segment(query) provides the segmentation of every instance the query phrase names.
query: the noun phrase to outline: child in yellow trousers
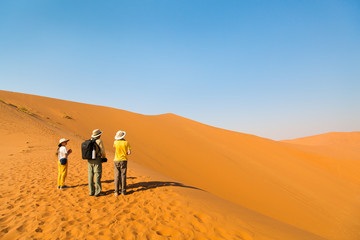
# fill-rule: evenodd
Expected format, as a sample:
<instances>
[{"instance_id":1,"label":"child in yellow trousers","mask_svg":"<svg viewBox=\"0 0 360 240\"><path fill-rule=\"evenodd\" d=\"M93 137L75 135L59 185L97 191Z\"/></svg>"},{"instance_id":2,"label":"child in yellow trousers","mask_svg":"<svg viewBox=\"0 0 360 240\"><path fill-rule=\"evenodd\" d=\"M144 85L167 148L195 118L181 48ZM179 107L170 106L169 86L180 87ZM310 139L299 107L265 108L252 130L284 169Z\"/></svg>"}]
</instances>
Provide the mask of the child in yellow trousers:
<instances>
[{"instance_id":1,"label":"child in yellow trousers","mask_svg":"<svg viewBox=\"0 0 360 240\"><path fill-rule=\"evenodd\" d=\"M68 164L66 163L65 165L61 165L60 161L58 161L58 179L57 183L58 187L56 188L61 189L66 188L65 183L65 179L67 175Z\"/></svg>"},{"instance_id":2,"label":"child in yellow trousers","mask_svg":"<svg viewBox=\"0 0 360 240\"><path fill-rule=\"evenodd\" d=\"M66 143L70 140L62 138L64 139L60 139L58 147L59 147L58 152L58 159L59 157L58 164L58 174L57 189L63 189L68 187L66 186L65 185L65 179L67 175L68 163L68 157L72 152L72 150L71 149L67 150L65 146L68 144Z\"/></svg>"}]
</instances>

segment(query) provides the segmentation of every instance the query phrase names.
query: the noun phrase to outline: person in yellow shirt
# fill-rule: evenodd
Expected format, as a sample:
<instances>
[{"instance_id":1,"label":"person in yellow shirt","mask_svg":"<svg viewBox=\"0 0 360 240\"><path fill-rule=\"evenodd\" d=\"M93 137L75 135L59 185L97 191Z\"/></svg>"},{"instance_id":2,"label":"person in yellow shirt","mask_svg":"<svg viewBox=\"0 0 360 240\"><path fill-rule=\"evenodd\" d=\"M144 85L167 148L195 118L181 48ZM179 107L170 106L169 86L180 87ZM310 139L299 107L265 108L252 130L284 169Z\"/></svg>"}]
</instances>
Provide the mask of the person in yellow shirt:
<instances>
[{"instance_id":1,"label":"person in yellow shirt","mask_svg":"<svg viewBox=\"0 0 360 240\"><path fill-rule=\"evenodd\" d=\"M114 144L115 152L114 165L115 177L114 181L115 187L115 196L119 196L119 186L121 183L121 195L125 195L126 193L126 184L127 162L127 155L131 155L131 150L129 142L124 139L126 132L121 130L116 133L115 138Z\"/></svg>"}]
</instances>

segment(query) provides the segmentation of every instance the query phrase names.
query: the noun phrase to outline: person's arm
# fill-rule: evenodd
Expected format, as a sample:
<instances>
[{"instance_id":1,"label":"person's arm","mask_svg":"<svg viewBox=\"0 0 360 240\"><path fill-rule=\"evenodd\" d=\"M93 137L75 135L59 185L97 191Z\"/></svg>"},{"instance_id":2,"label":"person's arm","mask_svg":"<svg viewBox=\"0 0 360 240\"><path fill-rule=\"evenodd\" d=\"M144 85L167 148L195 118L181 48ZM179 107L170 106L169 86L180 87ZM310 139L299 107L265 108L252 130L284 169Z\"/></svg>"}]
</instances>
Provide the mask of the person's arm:
<instances>
[{"instance_id":1,"label":"person's arm","mask_svg":"<svg viewBox=\"0 0 360 240\"><path fill-rule=\"evenodd\" d=\"M127 155L130 155L131 154L131 150L130 145L127 141Z\"/></svg>"},{"instance_id":2,"label":"person's arm","mask_svg":"<svg viewBox=\"0 0 360 240\"><path fill-rule=\"evenodd\" d=\"M72 153L72 149L70 149L65 153L65 157L68 158L68 156Z\"/></svg>"}]
</instances>

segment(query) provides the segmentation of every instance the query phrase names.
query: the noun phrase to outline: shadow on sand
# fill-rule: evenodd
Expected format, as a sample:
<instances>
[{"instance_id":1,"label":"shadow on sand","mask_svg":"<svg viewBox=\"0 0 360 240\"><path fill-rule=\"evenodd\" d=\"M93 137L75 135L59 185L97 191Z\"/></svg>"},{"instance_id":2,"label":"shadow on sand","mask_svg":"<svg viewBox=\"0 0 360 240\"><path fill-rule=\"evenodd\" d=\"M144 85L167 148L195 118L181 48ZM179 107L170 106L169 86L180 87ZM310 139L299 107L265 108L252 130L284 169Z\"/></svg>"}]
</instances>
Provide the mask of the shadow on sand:
<instances>
[{"instance_id":1,"label":"shadow on sand","mask_svg":"<svg viewBox=\"0 0 360 240\"><path fill-rule=\"evenodd\" d=\"M140 182L131 184L127 184L127 191L126 195L129 195L134 193L148 190L161 187L178 187L189 188L204 191L204 190L194 187L185 185L177 182L159 181L150 181L146 182ZM112 190L110 190L103 192L103 195L107 195L115 193L113 188ZM115 180L108 180L109 182L113 182Z\"/></svg>"},{"instance_id":2,"label":"shadow on sand","mask_svg":"<svg viewBox=\"0 0 360 240\"><path fill-rule=\"evenodd\" d=\"M129 195L138 192L144 191L161 187L179 187L195 189L197 190L204 191L204 190L192 186L188 186L181 183L176 182L162 181L150 181L146 182L140 182L129 184L127 184L127 191L126 195ZM114 189L110 189L112 190L105 191L100 194L103 196L115 193L114 192ZM77 184L79 185L69 186L69 188L73 188L80 187L88 186L88 184ZM113 183L114 181L112 178L111 180L106 180L100 182L102 183ZM127 177L127 179L136 179L136 177Z\"/></svg>"}]
</instances>

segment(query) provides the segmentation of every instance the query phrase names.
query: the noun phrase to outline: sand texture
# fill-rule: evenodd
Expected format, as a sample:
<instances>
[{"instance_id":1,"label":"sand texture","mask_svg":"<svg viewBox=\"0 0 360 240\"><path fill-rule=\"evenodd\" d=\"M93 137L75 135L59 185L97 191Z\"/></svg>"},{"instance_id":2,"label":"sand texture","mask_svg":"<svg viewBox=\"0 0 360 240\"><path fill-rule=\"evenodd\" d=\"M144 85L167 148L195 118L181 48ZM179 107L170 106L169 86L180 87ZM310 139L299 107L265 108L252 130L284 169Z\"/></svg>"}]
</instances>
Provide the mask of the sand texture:
<instances>
[{"instance_id":1,"label":"sand texture","mask_svg":"<svg viewBox=\"0 0 360 240\"><path fill-rule=\"evenodd\" d=\"M278 142L251 135L219 129L171 114L148 116L111 108L78 103L24 94L0 91L0 143L1 147L0 158L2 173L0 177L0 239L7 239L288 239L336 239L353 240L360 239L360 185L359 132L347 133L331 133L331 137L321 135L312 137ZM110 161L103 166L103 191L105 195L98 198L88 196L86 161L81 159L79 143L90 137L91 131L99 127L104 133L102 137ZM113 152L112 145L115 132L120 129L128 131L127 139L134 150L130 157L128 179L129 195L117 197L113 196ZM71 188L63 190L56 189L57 167L56 148L58 140L63 137L70 138L69 147L75 151L69 158L69 173L66 182Z\"/></svg>"}]
</instances>

